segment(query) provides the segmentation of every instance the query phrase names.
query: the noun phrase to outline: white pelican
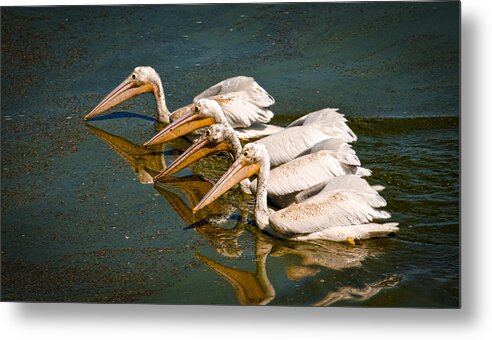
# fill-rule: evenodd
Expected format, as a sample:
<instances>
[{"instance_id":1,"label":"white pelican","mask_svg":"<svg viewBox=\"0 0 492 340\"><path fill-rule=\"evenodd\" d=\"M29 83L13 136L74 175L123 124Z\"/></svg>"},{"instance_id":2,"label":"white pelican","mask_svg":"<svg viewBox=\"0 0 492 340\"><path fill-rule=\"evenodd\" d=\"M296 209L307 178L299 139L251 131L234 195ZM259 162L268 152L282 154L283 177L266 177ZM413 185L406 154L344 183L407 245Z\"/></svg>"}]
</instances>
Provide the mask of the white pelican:
<instances>
[{"instance_id":1,"label":"white pelican","mask_svg":"<svg viewBox=\"0 0 492 340\"><path fill-rule=\"evenodd\" d=\"M389 213L376 209L386 205L386 201L380 196L375 187L371 187L364 179L354 175L339 176L306 191L297 196L296 203L276 212L267 207L267 190L270 177L270 164L268 150L263 144L251 143L245 146L240 156L228 170L193 210L194 213L202 209L215 200L240 181L253 175L257 174L258 179L255 212L256 222L260 229L264 230L279 238L298 240L323 239L340 242L345 241L352 243L357 239L365 239L373 237L383 237L398 230L397 223L387 223L383 224L371 223L373 219L385 219L390 217ZM307 176L312 174L303 174Z\"/></svg>"},{"instance_id":2,"label":"white pelican","mask_svg":"<svg viewBox=\"0 0 492 340\"><path fill-rule=\"evenodd\" d=\"M131 74L102 100L91 112L84 117L85 120L98 116L115 106L139 94L152 92L156 100L157 112L157 121L167 124L185 115L192 114L194 109L194 103L203 98L210 98L220 104L231 126L245 128L257 123L261 130L262 123L267 123L273 116L272 112L267 108L275 103L274 98L270 95L251 77L240 76L227 79L212 86L196 96L191 104L185 106L171 113L167 107L164 91L160 77L152 67L146 66L140 66L135 68Z\"/></svg>"},{"instance_id":3,"label":"white pelican","mask_svg":"<svg viewBox=\"0 0 492 340\"><path fill-rule=\"evenodd\" d=\"M280 131L285 128L269 124L257 120L257 115L255 112L260 108L243 100L219 100L213 97L200 99L194 104L194 108L190 111L182 116L160 131L153 137L142 145L147 146L151 146L167 142L186 135L198 129L217 123L227 124L235 129L240 139L250 139L264 137ZM228 96L233 96L236 94L231 94Z\"/></svg>"},{"instance_id":4,"label":"white pelican","mask_svg":"<svg viewBox=\"0 0 492 340\"><path fill-rule=\"evenodd\" d=\"M268 197L276 207L284 207L294 202L295 196L302 191L337 176L352 174L356 174L360 176L367 176L372 173L368 170L360 167L360 162L350 145L338 138L332 138L319 142L306 151L303 155L271 170L268 192ZM166 169L153 179L155 181L172 174L192 164L202 158L212 153L231 149L235 160L239 157L242 150L241 145L234 131L229 126L222 124L214 124L206 130L204 134ZM246 179L240 183L240 187L243 192L251 194L256 192L256 180L252 182ZM288 149L291 144L283 143L284 148ZM269 151L272 143L266 143L266 147ZM290 127L283 132L293 131ZM295 138L285 140L295 142ZM261 138L257 143L263 144ZM275 139L268 139L270 142Z\"/></svg>"}]
</instances>

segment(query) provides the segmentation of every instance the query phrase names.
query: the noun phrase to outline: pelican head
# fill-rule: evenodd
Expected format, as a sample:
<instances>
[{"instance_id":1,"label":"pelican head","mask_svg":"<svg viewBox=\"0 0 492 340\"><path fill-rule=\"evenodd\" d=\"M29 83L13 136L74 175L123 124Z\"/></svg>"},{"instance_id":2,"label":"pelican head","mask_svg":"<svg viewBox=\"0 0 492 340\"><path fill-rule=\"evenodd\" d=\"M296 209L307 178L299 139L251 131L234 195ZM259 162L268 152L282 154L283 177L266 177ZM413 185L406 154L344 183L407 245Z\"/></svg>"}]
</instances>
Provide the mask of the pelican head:
<instances>
[{"instance_id":1,"label":"pelican head","mask_svg":"<svg viewBox=\"0 0 492 340\"><path fill-rule=\"evenodd\" d=\"M255 143L251 143L244 146L243 150L234 163L218 181L214 186L193 209L193 213L195 213L213 202L235 185L244 179L256 175L267 178L270 167L270 157L267 149L263 144ZM258 187L258 192L261 190Z\"/></svg>"},{"instance_id":2,"label":"pelican head","mask_svg":"<svg viewBox=\"0 0 492 340\"><path fill-rule=\"evenodd\" d=\"M146 66L137 66L125 80L112 91L88 114L84 118L84 120L96 117L117 105L137 95L144 93L152 92L156 99L158 115L158 120L164 123L169 123L169 116L170 114L166 106L162 84L160 77L152 67Z\"/></svg>"},{"instance_id":3,"label":"pelican head","mask_svg":"<svg viewBox=\"0 0 492 340\"><path fill-rule=\"evenodd\" d=\"M206 137L209 142L212 142L217 143L222 141L228 138L231 134L235 135L234 131L229 125L225 124L213 124L208 128L206 129L205 134Z\"/></svg>"},{"instance_id":4,"label":"pelican head","mask_svg":"<svg viewBox=\"0 0 492 340\"><path fill-rule=\"evenodd\" d=\"M207 128L203 134L179 157L167 168L153 179L155 181L167 177L185 168L203 158L213 153L232 150L236 158L238 157L241 151L241 146L238 138L234 130L229 125L223 124L214 124Z\"/></svg>"},{"instance_id":5,"label":"pelican head","mask_svg":"<svg viewBox=\"0 0 492 340\"><path fill-rule=\"evenodd\" d=\"M195 103L193 110L185 114L173 122L144 144L144 146L150 146L160 144L183 136L194 131L194 130L217 123L228 124L221 106L216 101L209 99L201 99Z\"/></svg>"}]
</instances>

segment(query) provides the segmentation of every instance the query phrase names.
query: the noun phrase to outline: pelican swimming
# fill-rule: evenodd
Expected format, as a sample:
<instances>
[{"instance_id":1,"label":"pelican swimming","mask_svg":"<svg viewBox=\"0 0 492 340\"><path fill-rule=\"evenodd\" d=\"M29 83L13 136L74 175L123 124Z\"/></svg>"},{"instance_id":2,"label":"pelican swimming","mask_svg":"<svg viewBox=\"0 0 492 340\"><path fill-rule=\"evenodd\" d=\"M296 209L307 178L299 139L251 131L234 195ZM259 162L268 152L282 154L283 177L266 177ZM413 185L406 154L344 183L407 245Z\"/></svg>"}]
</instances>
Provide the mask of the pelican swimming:
<instances>
[{"instance_id":1,"label":"pelican swimming","mask_svg":"<svg viewBox=\"0 0 492 340\"><path fill-rule=\"evenodd\" d=\"M355 175L349 175L339 176L298 194L296 198L296 202L283 209L276 211L269 209L267 205L267 190L270 177L270 164L268 150L263 144L251 143L245 146L240 156L193 210L193 212L199 211L215 200L240 181L253 175L257 175L257 187L255 213L256 221L258 227L279 238L295 240L325 239L333 241L347 241L351 243L358 239L365 239L373 237L383 237L398 231L397 223L372 223L373 219L386 219L390 217L390 213L377 209L386 206L386 201L380 196L375 187L371 187L365 180Z\"/></svg>"},{"instance_id":2,"label":"pelican swimming","mask_svg":"<svg viewBox=\"0 0 492 340\"><path fill-rule=\"evenodd\" d=\"M285 207L294 202L295 196L302 191L337 176L352 174L356 174L360 176L367 176L372 173L368 170L360 167L360 161L349 144L337 138L330 138L317 143L307 150L304 155L278 166L271 170L268 192L268 197L276 207ZM242 150L241 144L233 130L225 124L214 124L208 128L201 137L166 169L154 178L155 181L175 173L204 157L212 153L231 149L235 159L239 157ZM252 181L246 179L240 182L240 187L243 192L251 194L256 193L256 180ZM289 148L289 144L283 143L284 149ZM270 142L265 145L269 151ZM294 139L287 139L287 141L297 141ZM262 143L262 139L254 143Z\"/></svg>"},{"instance_id":3,"label":"pelican swimming","mask_svg":"<svg viewBox=\"0 0 492 340\"><path fill-rule=\"evenodd\" d=\"M237 134L240 139L249 139L267 136L277 135L271 143L276 143L287 138L298 138L299 142L296 147L290 149L294 152L306 146L306 142L311 147L314 143L329 137L335 137L340 138L348 142L353 142L357 140L355 133L349 128L343 114L339 114L338 109L327 108L310 113L298 119L286 127L296 131L297 137L291 132L286 132L286 136L277 134L284 132L284 128L272 125L252 126L247 129L239 129L235 126L229 123L223 109L216 101L208 99L201 99L195 105L194 113L189 113L172 123L158 133L144 144L144 146L150 146L160 144L183 136L197 129L217 123L227 124L234 128Z\"/></svg>"},{"instance_id":4,"label":"pelican swimming","mask_svg":"<svg viewBox=\"0 0 492 340\"><path fill-rule=\"evenodd\" d=\"M84 117L85 120L99 116L113 107L135 96L145 93L152 92L156 100L157 116L157 121L167 124L179 118L193 113L194 103L203 98L210 98L221 106L229 123L235 127L247 128L254 124L259 129L272 118L274 114L267 108L275 103L274 98L267 92L251 77L240 76L227 79L212 86L196 96L191 103L171 113L167 107L161 79L155 70L148 66L140 66L135 68L131 74L102 100L91 112Z\"/></svg>"},{"instance_id":5,"label":"pelican swimming","mask_svg":"<svg viewBox=\"0 0 492 340\"><path fill-rule=\"evenodd\" d=\"M194 105L194 109L173 122L169 125L160 131L153 137L142 145L147 146L151 146L164 143L186 135L193 132L198 129L217 123L227 124L236 130L238 137L245 140L255 139L270 135L283 130L284 128L279 126L268 124L260 123L248 120L243 120L244 117L253 117L250 115L244 115L240 110L234 111L230 111L228 115L222 104L216 100L208 99L200 99ZM234 117L231 113L236 112ZM254 108L250 105L253 110Z\"/></svg>"}]
</instances>

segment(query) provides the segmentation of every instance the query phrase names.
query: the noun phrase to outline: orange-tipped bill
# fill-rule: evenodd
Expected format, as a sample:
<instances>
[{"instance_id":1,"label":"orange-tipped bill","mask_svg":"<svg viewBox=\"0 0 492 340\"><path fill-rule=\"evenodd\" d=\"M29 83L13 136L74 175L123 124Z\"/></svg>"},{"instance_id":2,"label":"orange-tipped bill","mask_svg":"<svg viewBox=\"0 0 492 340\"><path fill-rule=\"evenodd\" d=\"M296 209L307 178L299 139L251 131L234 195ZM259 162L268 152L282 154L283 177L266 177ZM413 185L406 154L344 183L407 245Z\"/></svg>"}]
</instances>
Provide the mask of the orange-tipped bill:
<instances>
[{"instance_id":1,"label":"orange-tipped bill","mask_svg":"<svg viewBox=\"0 0 492 340\"><path fill-rule=\"evenodd\" d=\"M195 213L213 202L235 185L244 179L252 176L258 173L260 169L259 163L248 164L241 158L240 158L234 162L234 163L228 170L219 180L214 186L202 199L192 211Z\"/></svg>"},{"instance_id":2,"label":"orange-tipped bill","mask_svg":"<svg viewBox=\"0 0 492 340\"><path fill-rule=\"evenodd\" d=\"M145 146L151 146L159 144L170 141L183 136L197 129L214 124L215 123L215 119L211 117L202 118L197 114L193 112L189 112L177 120L173 122L161 131L148 141L143 144Z\"/></svg>"},{"instance_id":3,"label":"orange-tipped bill","mask_svg":"<svg viewBox=\"0 0 492 340\"><path fill-rule=\"evenodd\" d=\"M210 144L206 136L202 136L180 156L168 167L158 175L154 178L154 182L171 175L187 167L201 159L211 154L222 151L229 150L231 145L225 141L220 142L216 144Z\"/></svg>"},{"instance_id":4,"label":"orange-tipped bill","mask_svg":"<svg viewBox=\"0 0 492 340\"><path fill-rule=\"evenodd\" d=\"M139 84L132 79L131 78L127 78L104 98L91 112L84 117L84 121L98 116L115 106L137 95L144 93L151 92L152 90L152 85L147 83L148 84Z\"/></svg>"}]
</instances>

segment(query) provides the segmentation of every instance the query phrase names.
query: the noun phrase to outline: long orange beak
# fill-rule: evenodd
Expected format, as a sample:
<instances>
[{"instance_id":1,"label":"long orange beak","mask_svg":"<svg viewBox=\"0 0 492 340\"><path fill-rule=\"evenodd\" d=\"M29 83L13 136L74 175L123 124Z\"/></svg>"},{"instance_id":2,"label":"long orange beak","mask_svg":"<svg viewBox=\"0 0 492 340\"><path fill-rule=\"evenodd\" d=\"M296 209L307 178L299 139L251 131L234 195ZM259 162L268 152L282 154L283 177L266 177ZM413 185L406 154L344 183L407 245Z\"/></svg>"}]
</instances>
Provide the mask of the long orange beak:
<instances>
[{"instance_id":1,"label":"long orange beak","mask_svg":"<svg viewBox=\"0 0 492 340\"><path fill-rule=\"evenodd\" d=\"M200 118L199 115L194 112L188 112L180 118L169 125L149 140L142 145L147 146L151 146L159 144L170 141L183 136L199 128L211 125L216 123L214 118L210 117Z\"/></svg>"},{"instance_id":2,"label":"long orange beak","mask_svg":"<svg viewBox=\"0 0 492 340\"><path fill-rule=\"evenodd\" d=\"M195 213L213 202L221 196L236 184L242 180L258 173L260 169L259 163L247 164L242 158L238 158L234 163L228 170L219 180L214 186L191 211Z\"/></svg>"},{"instance_id":3,"label":"long orange beak","mask_svg":"<svg viewBox=\"0 0 492 340\"><path fill-rule=\"evenodd\" d=\"M144 84L138 84L132 78L127 78L104 98L91 112L84 117L84 121L98 116L117 105L137 95L144 93L151 92L152 90L152 85L148 83Z\"/></svg>"},{"instance_id":4,"label":"long orange beak","mask_svg":"<svg viewBox=\"0 0 492 340\"><path fill-rule=\"evenodd\" d=\"M210 145L206 137L202 136L191 146L182 154L168 167L158 175L154 178L154 182L171 175L187 167L201 159L209 155L214 153L231 149L229 143L225 141L212 145Z\"/></svg>"}]
</instances>

